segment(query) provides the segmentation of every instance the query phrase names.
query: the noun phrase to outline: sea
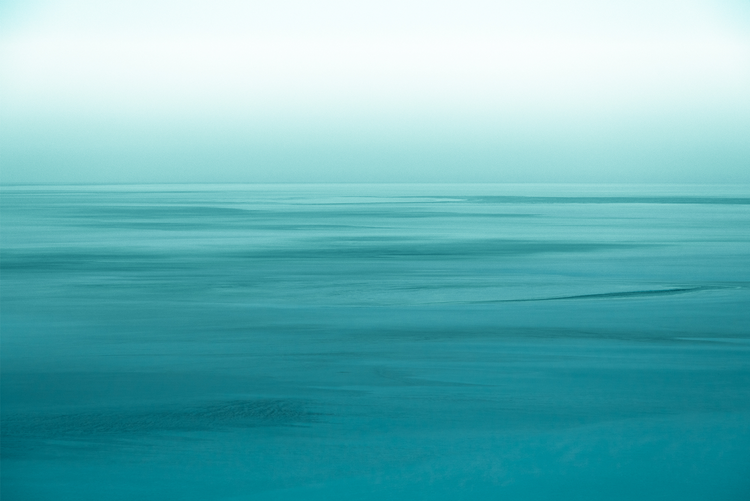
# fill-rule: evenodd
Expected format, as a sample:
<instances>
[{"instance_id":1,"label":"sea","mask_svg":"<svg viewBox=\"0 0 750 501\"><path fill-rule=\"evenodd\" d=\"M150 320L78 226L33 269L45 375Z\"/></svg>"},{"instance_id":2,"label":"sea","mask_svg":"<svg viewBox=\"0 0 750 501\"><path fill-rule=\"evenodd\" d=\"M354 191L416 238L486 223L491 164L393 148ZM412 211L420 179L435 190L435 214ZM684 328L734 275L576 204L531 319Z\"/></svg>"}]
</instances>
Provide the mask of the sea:
<instances>
[{"instance_id":1,"label":"sea","mask_svg":"<svg viewBox=\"0 0 750 501\"><path fill-rule=\"evenodd\" d=\"M750 500L750 185L548 185L542 184L192 185L3 186L0 190L0 326L3 500L184 500Z\"/></svg>"}]
</instances>

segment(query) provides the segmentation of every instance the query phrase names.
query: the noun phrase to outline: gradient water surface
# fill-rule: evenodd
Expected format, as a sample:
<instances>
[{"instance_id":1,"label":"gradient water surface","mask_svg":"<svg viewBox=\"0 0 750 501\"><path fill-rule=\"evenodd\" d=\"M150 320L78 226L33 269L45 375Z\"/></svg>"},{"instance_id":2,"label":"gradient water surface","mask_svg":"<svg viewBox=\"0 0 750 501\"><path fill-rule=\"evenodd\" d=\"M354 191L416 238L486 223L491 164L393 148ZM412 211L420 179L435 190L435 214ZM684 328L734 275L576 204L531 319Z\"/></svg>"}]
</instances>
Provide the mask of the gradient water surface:
<instances>
[{"instance_id":1,"label":"gradient water surface","mask_svg":"<svg viewBox=\"0 0 750 501\"><path fill-rule=\"evenodd\" d=\"M2 496L4 500L551 499L746 500L750 495L750 188L719 186L387 185L145 186L9 187L2 190Z\"/></svg>"}]
</instances>

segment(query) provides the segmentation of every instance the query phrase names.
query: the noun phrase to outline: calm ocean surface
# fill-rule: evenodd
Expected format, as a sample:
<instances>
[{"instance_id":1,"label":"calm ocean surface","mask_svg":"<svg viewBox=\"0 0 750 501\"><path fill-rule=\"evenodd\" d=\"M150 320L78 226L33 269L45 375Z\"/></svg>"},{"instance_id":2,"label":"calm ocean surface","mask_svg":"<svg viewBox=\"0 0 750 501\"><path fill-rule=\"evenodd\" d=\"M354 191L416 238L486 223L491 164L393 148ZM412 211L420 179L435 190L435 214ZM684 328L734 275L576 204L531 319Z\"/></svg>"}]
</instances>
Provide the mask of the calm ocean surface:
<instances>
[{"instance_id":1,"label":"calm ocean surface","mask_svg":"<svg viewBox=\"0 0 750 501\"><path fill-rule=\"evenodd\" d=\"M186 185L156 186L3 187L1 195L2 500L485 500L750 500L750 186L389 185Z\"/></svg>"}]
</instances>

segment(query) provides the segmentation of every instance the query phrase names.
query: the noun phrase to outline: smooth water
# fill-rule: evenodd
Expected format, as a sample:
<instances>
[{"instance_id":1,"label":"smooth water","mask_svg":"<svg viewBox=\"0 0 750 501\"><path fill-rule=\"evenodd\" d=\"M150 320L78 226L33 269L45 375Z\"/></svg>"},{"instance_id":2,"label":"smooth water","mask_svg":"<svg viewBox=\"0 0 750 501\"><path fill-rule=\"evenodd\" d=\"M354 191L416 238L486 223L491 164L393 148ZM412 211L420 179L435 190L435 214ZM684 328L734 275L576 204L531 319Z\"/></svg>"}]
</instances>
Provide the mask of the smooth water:
<instances>
[{"instance_id":1,"label":"smooth water","mask_svg":"<svg viewBox=\"0 0 750 501\"><path fill-rule=\"evenodd\" d=\"M722 186L382 185L5 187L1 193L2 391L2 500L279 500L283 499L742 500L750 499L750 188Z\"/></svg>"}]
</instances>

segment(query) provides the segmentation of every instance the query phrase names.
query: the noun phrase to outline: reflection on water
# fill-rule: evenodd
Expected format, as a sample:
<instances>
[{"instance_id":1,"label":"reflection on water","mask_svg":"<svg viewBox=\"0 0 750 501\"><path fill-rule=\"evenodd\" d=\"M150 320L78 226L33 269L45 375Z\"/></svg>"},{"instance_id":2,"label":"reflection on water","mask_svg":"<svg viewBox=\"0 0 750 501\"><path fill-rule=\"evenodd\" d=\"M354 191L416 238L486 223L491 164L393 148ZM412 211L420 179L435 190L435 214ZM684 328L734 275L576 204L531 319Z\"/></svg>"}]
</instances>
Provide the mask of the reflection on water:
<instances>
[{"instance_id":1,"label":"reflection on water","mask_svg":"<svg viewBox=\"0 0 750 501\"><path fill-rule=\"evenodd\" d=\"M380 185L192 186L34 187L3 188L2 202L2 493L3 499L657 499L748 499L750 488L750 191L747 187Z\"/></svg>"}]
</instances>

